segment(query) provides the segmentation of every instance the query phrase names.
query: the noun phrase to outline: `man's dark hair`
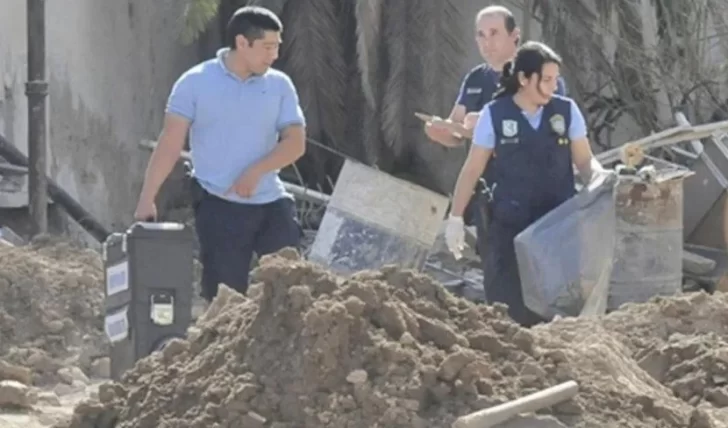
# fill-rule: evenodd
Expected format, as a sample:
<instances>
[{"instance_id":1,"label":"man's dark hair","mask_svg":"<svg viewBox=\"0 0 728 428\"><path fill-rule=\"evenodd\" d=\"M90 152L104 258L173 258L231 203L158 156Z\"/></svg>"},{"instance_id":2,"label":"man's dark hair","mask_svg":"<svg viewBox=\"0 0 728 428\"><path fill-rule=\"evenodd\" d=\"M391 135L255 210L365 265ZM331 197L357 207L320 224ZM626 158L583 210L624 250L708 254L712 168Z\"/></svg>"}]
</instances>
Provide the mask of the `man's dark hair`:
<instances>
[{"instance_id":1,"label":"man's dark hair","mask_svg":"<svg viewBox=\"0 0 728 428\"><path fill-rule=\"evenodd\" d=\"M263 38L266 31L282 32L283 26L278 16L268 9L257 6L246 6L239 9L233 14L228 23L226 29L226 39L228 47L234 50L236 46L235 40L238 35L243 35L248 41L251 46L255 40Z\"/></svg>"}]
</instances>

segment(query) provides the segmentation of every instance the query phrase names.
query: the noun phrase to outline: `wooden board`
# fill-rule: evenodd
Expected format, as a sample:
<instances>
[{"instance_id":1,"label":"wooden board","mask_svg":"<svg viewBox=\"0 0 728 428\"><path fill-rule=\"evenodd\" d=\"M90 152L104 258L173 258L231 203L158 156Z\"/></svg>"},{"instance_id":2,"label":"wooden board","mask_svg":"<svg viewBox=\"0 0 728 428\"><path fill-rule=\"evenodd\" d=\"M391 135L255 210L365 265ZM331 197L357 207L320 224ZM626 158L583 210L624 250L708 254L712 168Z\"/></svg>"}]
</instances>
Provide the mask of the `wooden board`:
<instances>
[{"instance_id":1,"label":"wooden board","mask_svg":"<svg viewBox=\"0 0 728 428\"><path fill-rule=\"evenodd\" d=\"M446 128L451 131L454 136L458 138L472 138L472 130L467 128L461 123L454 122L431 115L417 112L413 114L416 116L416 117L424 122L432 123Z\"/></svg>"}]
</instances>

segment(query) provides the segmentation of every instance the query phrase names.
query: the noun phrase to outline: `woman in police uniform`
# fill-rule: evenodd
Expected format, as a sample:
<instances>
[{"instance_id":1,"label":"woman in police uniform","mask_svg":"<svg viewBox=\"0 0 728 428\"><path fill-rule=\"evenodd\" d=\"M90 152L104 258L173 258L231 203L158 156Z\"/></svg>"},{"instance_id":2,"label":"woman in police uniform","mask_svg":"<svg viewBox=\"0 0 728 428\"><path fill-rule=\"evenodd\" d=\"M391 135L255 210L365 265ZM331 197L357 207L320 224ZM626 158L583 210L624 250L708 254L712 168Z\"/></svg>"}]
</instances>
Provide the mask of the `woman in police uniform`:
<instances>
[{"instance_id":1,"label":"woman in police uniform","mask_svg":"<svg viewBox=\"0 0 728 428\"><path fill-rule=\"evenodd\" d=\"M489 303L501 302L509 306L509 315L521 325L530 326L540 322L540 318L526 307L523 300L514 246L515 235L575 194L573 163L586 183L605 170L594 157L589 144L584 117L574 100L554 94L560 74L561 58L545 44L531 41L521 45L513 61L504 66L499 88L494 97L482 110L474 131L473 143L456 185L446 231L446 239L449 248L457 257L464 247L463 213L478 179L492 157L497 157L488 191L491 217L489 218L486 251L483 260L485 295Z\"/></svg>"}]
</instances>

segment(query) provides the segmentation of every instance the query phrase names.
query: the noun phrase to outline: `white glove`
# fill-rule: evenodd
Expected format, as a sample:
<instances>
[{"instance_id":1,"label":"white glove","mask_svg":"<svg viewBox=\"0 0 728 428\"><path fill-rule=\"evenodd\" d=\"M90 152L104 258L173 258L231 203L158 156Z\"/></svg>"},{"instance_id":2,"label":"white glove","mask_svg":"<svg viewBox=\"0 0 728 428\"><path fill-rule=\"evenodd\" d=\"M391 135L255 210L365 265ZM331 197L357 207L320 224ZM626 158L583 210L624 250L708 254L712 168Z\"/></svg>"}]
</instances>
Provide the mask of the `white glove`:
<instances>
[{"instance_id":1,"label":"white glove","mask_svg":"<svg viewBox=\"0 0 728 428\"><path fill-rule=\"evenodd\" d=\"M587 186L589 189L593 189L605 182L609 177L615 175L615 171L611 169L600 168L593 170L592 175Z\"/></svg>"},{"instance_id":2,"label":"white glove","mask_svg":"<svg viewBox=\"0 0 728 428\"><path fill-rule=\"evenodd\" d=\"M454 256L457 261L461 258L465 247L465 237L464 222L462 217L451 216L450 215L446 221L445 234L445 238L446 244L449 250Z\"/></svg>"}]
</instances>

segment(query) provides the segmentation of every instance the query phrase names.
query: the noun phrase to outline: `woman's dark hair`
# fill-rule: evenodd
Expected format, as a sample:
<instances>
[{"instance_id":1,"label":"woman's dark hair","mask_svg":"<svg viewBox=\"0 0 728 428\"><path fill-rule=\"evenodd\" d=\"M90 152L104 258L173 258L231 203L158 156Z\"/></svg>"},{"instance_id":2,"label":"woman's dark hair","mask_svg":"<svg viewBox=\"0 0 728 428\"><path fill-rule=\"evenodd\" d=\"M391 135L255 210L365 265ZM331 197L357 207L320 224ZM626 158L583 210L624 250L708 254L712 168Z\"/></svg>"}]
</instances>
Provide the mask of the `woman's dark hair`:
<instances>
[{"instance_id":1,"label":"woman's dark hair","mask_svg":"<svg viewBox=\"0 0 728 428\"><path fill-rule=\"evenodd\" d=\"M513 60L506 63L503 69L498 88L494 94L493 99L500 98L509 95L514 95L520 88L520 83L518 75L521 71L528 79L535 73L541 80L541 73L544 65L550 63L554 63L561 66L562 62L561 57L557 54L548 46L540 42L532 41L528 41L519 47Z\"/></svg>"}]
</instances>

